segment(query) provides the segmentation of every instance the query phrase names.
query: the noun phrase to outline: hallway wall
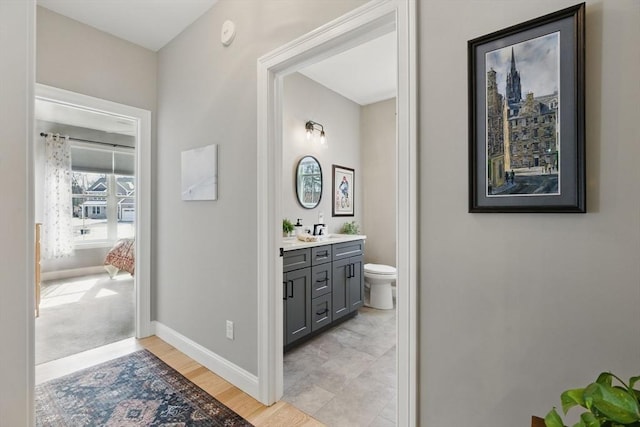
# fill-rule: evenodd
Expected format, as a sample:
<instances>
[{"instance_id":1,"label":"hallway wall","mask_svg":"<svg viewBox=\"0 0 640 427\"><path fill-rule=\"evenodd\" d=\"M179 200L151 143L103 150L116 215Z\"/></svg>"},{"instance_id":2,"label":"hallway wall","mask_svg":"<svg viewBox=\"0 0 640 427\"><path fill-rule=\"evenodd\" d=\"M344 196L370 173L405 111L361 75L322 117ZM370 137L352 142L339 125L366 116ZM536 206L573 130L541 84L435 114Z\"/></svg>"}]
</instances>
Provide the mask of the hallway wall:
<instances>
[{"instance_id":1,"label":"hallway wall","mask_svg":"<svg viewBox=\"0 0 640 427\"><path fill-rule=\"evenodd\" d=\"M586 1L586 104L587 214L468 214L467 40L574 5L574 0L459 0L425 0L420 2L420 73L420 165L420 426L529 426L531 415L544 416L552 407L560 405L560 393L566 389L587 386L601 371L610 370L627 379L638 374L640 355L640 196L637 185L640 181L640 141L636 126L640 121L640 3L634 0ZM460 165L452 175L452 163Z\"/></svg>"},{"instance_id":2,"label":"hallway wall","mask_svg":"<svg viewBox=\"0 0 640 427\"><path fill-rule=\"evenodd\" d=\"M37 43L36 48L37 60L36 79L37 83L55 87L152 111L154 117L156 109L157 53L111 35L42 7L37 7Z\"/></svg>"}]
</instances>

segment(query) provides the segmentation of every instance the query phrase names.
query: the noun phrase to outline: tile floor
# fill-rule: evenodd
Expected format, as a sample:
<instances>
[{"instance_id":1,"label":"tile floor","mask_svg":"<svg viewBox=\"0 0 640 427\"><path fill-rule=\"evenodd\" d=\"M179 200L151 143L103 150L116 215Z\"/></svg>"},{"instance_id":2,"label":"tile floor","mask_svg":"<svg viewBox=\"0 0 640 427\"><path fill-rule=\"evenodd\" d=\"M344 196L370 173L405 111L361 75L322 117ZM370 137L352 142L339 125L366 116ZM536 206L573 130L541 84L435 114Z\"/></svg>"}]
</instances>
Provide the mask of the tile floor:
<instances>
[{"instance_id":1,"label":"tile floor","mask_svg":"<svg viewBox=\"0 0 640 427\"><path fill-rule=\"evenodd\" d=\"M284 400L330 427L384 427L395 426L396 408L396 343L395 310L380 310L364 307L359 310L359 315L327 331L284 355Z\"/></svg>"}]
</instances>

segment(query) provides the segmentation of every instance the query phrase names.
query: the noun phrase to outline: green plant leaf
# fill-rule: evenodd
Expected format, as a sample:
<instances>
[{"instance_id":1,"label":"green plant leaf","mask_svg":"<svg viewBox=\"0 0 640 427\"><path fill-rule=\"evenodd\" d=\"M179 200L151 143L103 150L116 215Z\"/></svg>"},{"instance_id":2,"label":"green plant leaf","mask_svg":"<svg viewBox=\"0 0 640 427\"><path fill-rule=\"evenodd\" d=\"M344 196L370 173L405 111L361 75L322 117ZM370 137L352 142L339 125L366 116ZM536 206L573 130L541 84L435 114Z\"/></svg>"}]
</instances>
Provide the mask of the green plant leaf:
<instances>
[{"instance_id":1,"label":"green plant leaf","mask_svg":"<svg viewBox=\"0 0 640 427\"><path fill-rule=\"evenodd\" d=\"M593 414L588 412L586 412L581 414L581 421L585 427L601 427L601 424Z\"/></svg>"},{"instance_id":2,"label":"green plant leaf","mask_svg":"<svg viewBox=\"0 0 640 427\"><path fill-rule=\"evenodd\" d=\"M562 408L565 415L566 415L569 409L575 406L579 405L586 408L584 397L584 387L579 389L574 389L565 391L561 394L561 398Z\"/></svg>"},{"instance_id":3,"label":"green plant leaf","mask_svg":"<svg viewBox=\"0 0 640 427\"><path fill-rule=\"evenodd\" d=\"M557 412L555 406L545 417L544 419L546 427L564 427L563 421Z\"/></svg>"},{"instance_id":4,"label":"green plant leaf","mask_svg":"<svg viewBox=\"0 0 640 427\"><path fill-rule=\"evenodd\" d=\"M607 372L602 372L598 377L595 383L611 386L612 384L612 380L613 376L611 373Z\"/></svg>"},{"instance_id":5,"label":"green plant leaf","mask_svg":"<svg viewBox=\"0 0 640 427\"><path fill-rule=\"evenodd\" d=\"M633 389L635 384L639 381L640 381L640 376L634 376L629 379L629 388L632 389Z\"/></svg>"},{"instance_id":6,"label":"green plant leaf","mask_svg":"<svg viewBox=\"0 0 640 427\"><path fill-rule=\"evenodd\" d=\"M635 396L631 396L627 391L604 384L598 383L592 383L584 390L584 399L587 406L592 405L595 409L609 420L623 424L629 424L640 420L640 409Z\"/></svg>"}]
</instances>

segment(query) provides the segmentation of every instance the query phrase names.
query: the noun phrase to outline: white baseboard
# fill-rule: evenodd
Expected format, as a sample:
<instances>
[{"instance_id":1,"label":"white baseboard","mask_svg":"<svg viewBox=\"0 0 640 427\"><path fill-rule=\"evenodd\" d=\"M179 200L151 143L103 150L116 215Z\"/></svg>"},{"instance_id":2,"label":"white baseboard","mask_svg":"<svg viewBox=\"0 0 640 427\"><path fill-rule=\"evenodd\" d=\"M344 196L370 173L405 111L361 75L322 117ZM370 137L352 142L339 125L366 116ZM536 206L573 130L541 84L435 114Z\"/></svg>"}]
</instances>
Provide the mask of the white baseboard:
<instances>
[{"instance_id":1,"label":"white baseboard","mask_svg":"<svg viewBox=\"0 0 640 427\"><path fill-rule=\"evenodd\" d=\"M47 272L42 272L41 277L41 281L57 280L75 277L97 274L106 273L105 267L101 265L99 266L85 267L72 269L51 271Z\"/></svg>"},{"instance_id":2,"label":"white baseboard","mask_svg":"<svg viewBox=\"0 0 640 427\"><path fill-rule=\"evenodd\" d=\"M157 321L152 321L152 329L157 336L232 384L259 401L259 395L258 378L254 375L224 358L209 350L165 325Z\"/></svg>"}]
</instances>

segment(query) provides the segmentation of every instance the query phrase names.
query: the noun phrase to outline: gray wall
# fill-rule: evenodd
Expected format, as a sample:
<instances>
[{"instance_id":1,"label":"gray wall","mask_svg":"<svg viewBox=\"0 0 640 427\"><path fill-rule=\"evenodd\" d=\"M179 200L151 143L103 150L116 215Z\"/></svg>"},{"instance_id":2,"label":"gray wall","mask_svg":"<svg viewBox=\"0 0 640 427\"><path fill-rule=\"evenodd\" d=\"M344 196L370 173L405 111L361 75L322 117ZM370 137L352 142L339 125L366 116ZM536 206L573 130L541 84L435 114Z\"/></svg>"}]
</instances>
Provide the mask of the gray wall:
<instances>
[{"instance_id":1,"label":"gray wall","mask_svg":"<svg viewBox=\"0 0 640 427\"><path fill-rule=\"evenodd\" d=\"M256 232L256 149L257 59L262 55L360 5L364 1L313 1L309 0L245 1L220 0L203 16L159 52L157 170L162 172L157 176L156 213L155 300L153 304L157 320L250 372L257 373L256 298L256 250L254 245ZM184 202L180 200L180 158L182 150L219 143L218 200L213 202ZM237 34L232 45L225 47L220 43L220 27L227 18L236 22ZM235 321L235 341L225 339L225 319Z\"/></svg>"},{"instance_id":2,"label":"gray wall","mask_svg":"<svg viewBox=\"0 0 640 427\"><path fill-rule=\"evenodd\" d=\"M329 233L340 233L344 222L354 220L361 224L361 218L363 214L362 202L363 172L360 160L360 106L299 73L295 73L284 78L283 109L283 191L282 201L283 215L295 222L297 218L301 219L304 226L311 226L319 221L318 214L323 213ZM295 174L298 162L304 155L311 155L317 158L321 164L323 176L323 193L319 206L313 209L305 209L297 202L295 184ZM332 205L334 198L332 192L332 168L334 164L355 169L355 202L354 217L332 217ZM306 137L305 124L309 119L318 122L324 126L328 142L322 146L317 139L309 141ZM313 134L318 137L318 131Z\"/></svg>"},{"instance_id":3,"label":"gray wall","mask_svg":"<svg viewBox=\"0 0 640 427\"><path fill-rule=\"evenodd\" d=\"M152 121L156 108L156 95L157 57L156 53L41 7L37 7L37 38L36 53L37 57L36 80L39 83L152 111Z\"/></svg>"},{"instance_id":4,"label":"gray wall","mask_svg":"<svg viewBox=\"0 0 640 427\"><path fill-rule=\"evenodd\" d=\"M560 405L559 395L565 389L584 386L604 370L611 370L625 378L638 373L640 353L640 194L637 187L640 180L640 142L638 134L640 87L640 3L634 0L588 1L586 17L586 94L587 214L467 214L467 40L573 5L576 1L426 0L420 2L420 74L420 165L420 426L527 426L532 414L544 416L551 407Z\"/></svg>"},{"instance_id":5,"label":"gray wall","mask_svg":"<svg viewBox=\"0 0 640 427\"><path fill-rule=\"evenodd\" d=\"M367 262L396 266L396 209L395 205L396 191L396 98L362 106L360 123L361 131L361 151L363 188L361 194L363 205L362 224L367 236L366 251L365 257Z\"/></svg>"},{"instance_id":6,"label":"gray wall","mask_svg":"<svg viewBox=\"0 0 640 427\"><path fill-rule=\"evenodd\" d=\"M0 427L27 426L30 420L27 415L32 409L28 396L28 390L33 381L33 341L29 342L29 331L33 326L33 301L29 296L33 296L33 265L27 260L27 254L33 254L32 244L33 240L32 207L26 196L30 193L32 178L28 169L28 145L32 139L30 111L33 107L34 54L33 50L35 13L33 3L20 1L0 1L0 50L2 57L0 64L0 135L1 144L0 157L0 182L11 185L4 185L2 206L0 215L0 340Z\"/></svg>"}]
</instances>

